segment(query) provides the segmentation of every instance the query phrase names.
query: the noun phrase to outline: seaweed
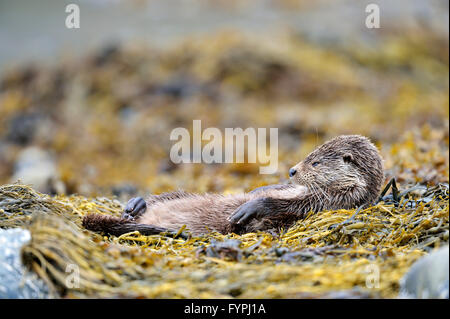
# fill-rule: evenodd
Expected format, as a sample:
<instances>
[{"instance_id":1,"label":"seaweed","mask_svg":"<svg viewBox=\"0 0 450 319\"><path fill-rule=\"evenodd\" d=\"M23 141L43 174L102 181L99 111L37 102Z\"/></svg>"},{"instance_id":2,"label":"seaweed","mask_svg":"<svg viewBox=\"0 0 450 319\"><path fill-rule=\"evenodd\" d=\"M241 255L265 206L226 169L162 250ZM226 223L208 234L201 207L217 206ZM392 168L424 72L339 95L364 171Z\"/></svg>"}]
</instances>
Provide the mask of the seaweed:
<instances>
[{"instance_id":1,"label":"seaweed","mask_svg":"<svg viewBox=\"0 0 450 319\"><path fill-rule=\"evenodd\" d=\"M292 32L280 33L275 42L273 36L254 36L232 31L186 38L165 48L118 44L62 61L55 60L53 65L20 65L1 74L0 83L0 228L29 228L32 240L22 251L24 264L46 282L56 296L67 298L103 297L108 298L336 298L385 298L397 296L400 279L417 259L448 242L449 145L448 114L448 38L442 38L428 28L412 29L406 24L394 32L385 29L378 44L318 42ZM136 232L115 236L106 236L85 230L81 224L83 216L93 213L119 217L125 201L132 197L181 189L191 192L239 193L265 185L285 182L289 169L322 142L339 134L360 134L370 137L383 154L386 182L395 178L374 206L310 214L279 234L261 232L242 235L211 233L201 237L185 236L182 228L175 234L144 235ZM257 166L251 163L223 165L175 164L169 160L170 132L177 127L191 128L194 119L201 119L206 127L279 128L278 173L271 175L257 175ZM54 168L47 175L55 178L48 189L35 189L23 184L32 183L21 176L23 183L14 184L19 158L23 158L29 145L54 158ZM379 283L370 282L378 273Z\"/></svg>"},{"instance_id":2,"label":"seaweed","mask_svg":"<svg viewBox=\"0 0 450 319\"><path fill-rule=\"evenodd\" d=\"M25 227L31 232L31 242L22 249L23 263L45 281L53 293L61 297L82 298L98 297L111 298L324 298L338 295L363 298L394 297L398 294L400 279L414 262L433 248L448 243L449 208L448 185L442 184L426 188L426 197L415 198L417 206L405 205L413 199L402 197L398 206L381 202L371 207L348 210L326 211L311 214L277 236L263 232L240 235L211 233L201 237L175 238L164 234L145 236L135 232L117 236L107 236L87 231L81 227L81 219L85 214L96 213L118 216L124 207L116 200L105 198L88 198L81 196L51 196L42 194L25 185L16 184L0 186L0 228ZM379 285L375 287L368 286L367 279L374 267L380 273ZM78 281L73 285L73 269L77 269ZM431 196L432 200L425 203L423 199Z\"/></svg>"}]
</instances>

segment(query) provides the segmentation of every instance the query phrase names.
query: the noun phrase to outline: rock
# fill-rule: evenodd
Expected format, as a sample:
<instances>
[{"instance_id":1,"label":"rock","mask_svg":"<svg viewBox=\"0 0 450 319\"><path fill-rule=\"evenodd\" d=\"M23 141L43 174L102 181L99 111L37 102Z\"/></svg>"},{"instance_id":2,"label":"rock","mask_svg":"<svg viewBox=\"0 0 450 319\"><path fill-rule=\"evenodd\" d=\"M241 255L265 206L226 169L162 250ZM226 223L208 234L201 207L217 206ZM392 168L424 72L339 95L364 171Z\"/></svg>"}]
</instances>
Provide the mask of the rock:
<instances>
[{"instance_id":1,"label":"rock","mask_svg":"<svg viewBox=\"0 0 450 319\"><path fill-rule=\"evenodd\" d=\"M204 253L207 257L211 257L236 261L240 261L244 252L239 248L241 241L234 239L228 239L222 242L216 240L212 240L210 246L204 246L200 248L196 251L197 256Z\"/></svg>"},{"instance_id":2,"label":"rock","mask_svg":"<svg viewBox=\"0 0 450 319\"><path fill-rule=\"evenodd\" d=\"M60 181L55 162L49 153L37 147L27 147L19 153L18 157L15 164L14 173L11 179L12 182L16 182L20 180L21 183L28 184L40 192L51 194L60 194L65 193L65 185Z\"/></svg>"},{"instance_id":3,"label":"rock","mask_svg":"<svg viewBox=\"0 0 450 319\"><path fill-rule=\"evenodd\" d=\"M29 231L22 229L17 228L13 229L0 229L0 299L13 298L52 298L48 288L42 280L37 277L37 275L26 270L21 263L21 247L29 241L31 237Z\"/></svg>"},{"instance_id":4,"label":"rock","mask_svg":"<svg viewBox=\"0 0 450 319\"><path fill-rule=\"evenodd\" d=\"M135 197L137 196L138 192L138 190L136 186L131 183L124 183L122 184L114 185L111 190L112 190L112 194L118 198L120 202L127 202L130 198Z\"/></svg>"},{"instance_id":5,"label":"rock","mask_svg":"<svg viewBox=\"0 0 450 319\"><path fill-rule=\"evenodd\" d=\"M421 298L425 299L430 298L436 299L434 298L449 299L449 246L445 246L434 252L433 252L415 262L407 274L402 278L401 283L400 298Z\"/></svg>"},{"instance_id":6,"label":"rock","mask_svg":"<svg viewBox=\"0 0 450 319\"><path fill-rule=\"evenodd\" d=\"M13 143L21 145L26 145L32 142L36 129L40 120L39 116L35 114L19 114L11 119L9 124L7 136L7 140Z\"/></svg>"}]
</instances>

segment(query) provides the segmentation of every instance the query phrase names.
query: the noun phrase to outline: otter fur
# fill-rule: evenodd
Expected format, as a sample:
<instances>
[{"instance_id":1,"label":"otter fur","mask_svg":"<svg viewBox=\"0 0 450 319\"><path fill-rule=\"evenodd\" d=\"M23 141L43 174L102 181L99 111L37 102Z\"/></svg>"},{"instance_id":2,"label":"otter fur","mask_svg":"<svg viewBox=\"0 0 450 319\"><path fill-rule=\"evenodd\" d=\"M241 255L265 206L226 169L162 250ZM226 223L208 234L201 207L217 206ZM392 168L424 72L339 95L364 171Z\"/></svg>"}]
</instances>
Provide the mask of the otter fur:
<instances>
[{"instance_id":1,"label":"otter fur","mask_svg":"<svg viewBox=\"0 0 450 319\"><path fill-rule=\"evenodd\" d=\"M90 230L118 235L137 230L143 234L156 234L165 231L175 233L183 226L194 235L201 235L213 230L225 234L233 232L239 234L257 231L276 231L287 228L311 211L316 212L323 210L348 209L373 204L377 199L384 179L382 159L377 149L368 138L358 135L341 135L318 147L303 160L289 170L290 184L264 186L247 193L227 195L213 194L196 194L179 191L157 195L151 195L145 200L139 197L131 199L127 204L121 218L94 214L84 216L83 226Z\"/></svg>"}]
</instances>

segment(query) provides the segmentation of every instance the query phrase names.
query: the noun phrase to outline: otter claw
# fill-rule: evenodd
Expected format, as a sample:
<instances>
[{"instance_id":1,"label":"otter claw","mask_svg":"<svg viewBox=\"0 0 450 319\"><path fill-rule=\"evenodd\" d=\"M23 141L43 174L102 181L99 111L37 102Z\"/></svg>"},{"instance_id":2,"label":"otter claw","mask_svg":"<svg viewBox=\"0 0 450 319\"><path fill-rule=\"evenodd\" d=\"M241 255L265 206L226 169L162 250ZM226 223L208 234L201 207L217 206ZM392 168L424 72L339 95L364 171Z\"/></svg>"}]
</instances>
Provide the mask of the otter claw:
<instances>
[{"instance_id":1,"label":"otter claw","mask_svg":"<svg viewBox=\"0 0 450 319\"><path fill-rule=\"evenodd\" d=\"M121 217L125 219L134 219L136 218L145 212L146 208L146 204L145 200L141 197L135 197L137 198L133 198L128 201L123 213Z\"/></svg>"},{"instance_id":2,"label":"otter claw","mask_svg":"<svg viewBox=\"0 0 450 319\"><path fill-rule=\"evenodd\" d=\"M241 205L228 219L232 224L236 224L241 225L245 223L246 223L253 218L260 217L264 214L264 208L259 200L252 200Z\"/></svg>"}]
</instances>

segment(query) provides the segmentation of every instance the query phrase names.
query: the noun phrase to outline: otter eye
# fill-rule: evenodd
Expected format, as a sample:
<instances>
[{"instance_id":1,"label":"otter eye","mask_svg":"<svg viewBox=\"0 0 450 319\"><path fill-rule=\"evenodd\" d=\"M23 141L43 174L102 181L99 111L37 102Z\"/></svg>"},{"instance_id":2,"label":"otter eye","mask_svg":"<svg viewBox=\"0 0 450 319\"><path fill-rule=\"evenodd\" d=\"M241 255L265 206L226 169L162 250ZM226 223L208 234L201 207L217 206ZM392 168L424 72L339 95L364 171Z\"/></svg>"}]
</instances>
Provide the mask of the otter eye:
<instances>
[{"instance_id":1,"label":"otter eye","mask_svg":"<svg viewBox=\"0 0 450 319\"><path fill-rule=\"evenodd\" d=\"M313 168L314 167L320 164L319 163L318 161L314 162L312 164Z\"/></svg>"},{"instance_id":2,"label":"otter eye","mask_svg":"<svg viewBox=\"0 0 450 319\"><path fill-rule=\"evenodd\" d=\"M348 163L353 161L353 155L349 153L346 153L343 157L344 162Z\"/></svg>"}]
</instances>

